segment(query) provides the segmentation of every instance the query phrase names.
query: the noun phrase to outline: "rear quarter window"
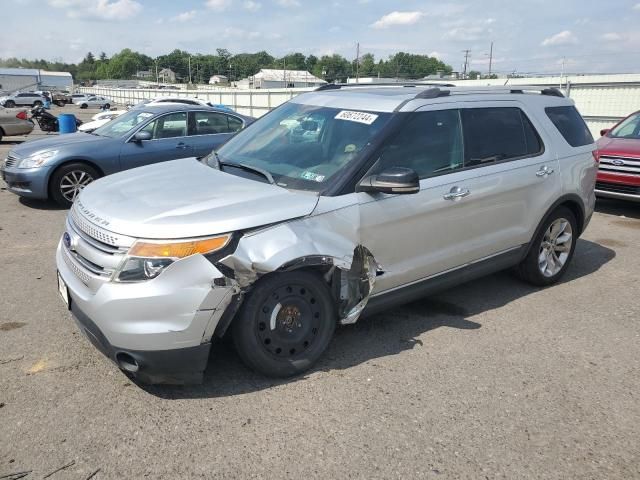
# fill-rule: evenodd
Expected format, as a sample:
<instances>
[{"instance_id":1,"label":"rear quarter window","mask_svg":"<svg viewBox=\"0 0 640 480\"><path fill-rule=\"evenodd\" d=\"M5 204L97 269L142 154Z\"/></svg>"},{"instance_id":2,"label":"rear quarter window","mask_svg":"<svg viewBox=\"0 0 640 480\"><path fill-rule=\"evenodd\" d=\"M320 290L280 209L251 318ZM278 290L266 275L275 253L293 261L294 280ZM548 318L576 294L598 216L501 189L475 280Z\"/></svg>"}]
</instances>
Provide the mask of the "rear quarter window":
<instances>
[{"instance_id":1,"label":"rear quarter window","mask_svg":"<svg viewBox=\"0 0 640 480\"><path fill-rule=\"evenodd\" d=\"M594 140L584 120L574 106L559 106L557 107L546 107L545 111L548 117L567 142L573 147L577 147L592 144Z\"/></svg>"}]
</instances>

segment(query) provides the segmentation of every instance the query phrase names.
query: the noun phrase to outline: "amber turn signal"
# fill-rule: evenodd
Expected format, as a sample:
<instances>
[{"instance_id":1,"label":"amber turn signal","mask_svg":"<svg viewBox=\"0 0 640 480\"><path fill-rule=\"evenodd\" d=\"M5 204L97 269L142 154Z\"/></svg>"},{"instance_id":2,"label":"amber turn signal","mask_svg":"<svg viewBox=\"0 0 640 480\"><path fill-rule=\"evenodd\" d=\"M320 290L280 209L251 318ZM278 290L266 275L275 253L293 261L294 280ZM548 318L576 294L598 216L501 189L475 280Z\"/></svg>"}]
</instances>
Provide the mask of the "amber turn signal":
<instances>
[{"instance_id":1,"label":"amber turn signal","mask_svg":"<svg viewBox=\"0 0 640 480\"><path fill-rule=\"evenodd\" d=\"M231 235L220 236L201 240L186 241L171 243L156 243L141 241L136 242L131 248L128 254L132 256L151 258L158 257L181 258L196 254L204 254L219 250L228 244Z\"/></svg>"}]
</instances>

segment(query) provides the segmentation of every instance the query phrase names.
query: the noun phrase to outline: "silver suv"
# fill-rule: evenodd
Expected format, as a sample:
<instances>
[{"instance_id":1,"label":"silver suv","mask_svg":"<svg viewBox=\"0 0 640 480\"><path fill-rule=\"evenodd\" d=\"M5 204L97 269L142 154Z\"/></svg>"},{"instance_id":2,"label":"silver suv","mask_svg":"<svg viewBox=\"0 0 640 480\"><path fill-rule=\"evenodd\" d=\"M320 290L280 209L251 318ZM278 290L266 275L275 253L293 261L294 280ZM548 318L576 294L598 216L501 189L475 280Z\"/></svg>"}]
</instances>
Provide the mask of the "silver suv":
<instances>
[{"instance_id":1,"label":"silver suv","mask_svg":"<svg viewBox=\"0 0 640 480\"><path fill-rule=\"evenodd\" d=\"M84 189L70 211L57 254L59 290L85 335L110 359L145 382L191 382L201 380L213 340L229 330L242 360L251 368L271 376L293 376L311 367L327 348L337 324L352 324L362 315L407 302L446 287L511 266L528 282L545 287L558 281L569 267L578 238L590 220L595 202L594 189L597 168L592 137L572 102L555 89L501 88L477 89L424 86L365 87L331 85L299 96L269 113L210 155L142 167L102 178Z\"/></svg>"}]
</instances>

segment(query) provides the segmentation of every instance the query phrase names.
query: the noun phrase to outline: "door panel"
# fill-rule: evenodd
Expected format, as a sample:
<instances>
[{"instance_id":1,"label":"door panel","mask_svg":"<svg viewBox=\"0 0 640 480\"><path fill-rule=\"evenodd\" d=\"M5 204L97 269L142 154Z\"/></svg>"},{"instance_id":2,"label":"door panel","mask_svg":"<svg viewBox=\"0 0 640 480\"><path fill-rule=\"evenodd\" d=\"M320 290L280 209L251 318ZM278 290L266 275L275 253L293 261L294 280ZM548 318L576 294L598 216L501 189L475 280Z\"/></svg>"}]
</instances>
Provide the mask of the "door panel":
<instances>
[{"instance_id":1,"label":"door panel","mask_svg":"<svg viewBox=\"0 0 640 480\"><path fill-rule=\"evenodd\" d=\"M122 170L165 161L195 156L191 140L187 135L187 112L181 112L164 115L155 119L140 130L149 132L152 136L151 140L136 142L132 140L123 144L120 154L120 162Z\"/></svg>"},{"instance_id":2,"label":"door panel","mask_svg":"<svg viewBox=\"0 0 640 480\"><path fill-rule=\"evenodd\" d=\"M536 157L489 163L452 171L446 174L422 179L420 193L408 195L393 195L358 193L360 206L362 243L370 250L385 272L377 281L375 291L377 293L441 273L524 244L530 241L531 232L548 206L561 194L556 156L546 152ZM460 102L447 105L448 109L459 108L483 107L482 102ZM544 143L550 144L544 131L534 124ZM442 106L430 106L420 111L440 110ZM506 106L520 106L515 102L504 102ZM452 192L467 193L463 196L451 196ZM547 173L540 175L541 168L547 166Z\"/></svg>"}]
</instances>

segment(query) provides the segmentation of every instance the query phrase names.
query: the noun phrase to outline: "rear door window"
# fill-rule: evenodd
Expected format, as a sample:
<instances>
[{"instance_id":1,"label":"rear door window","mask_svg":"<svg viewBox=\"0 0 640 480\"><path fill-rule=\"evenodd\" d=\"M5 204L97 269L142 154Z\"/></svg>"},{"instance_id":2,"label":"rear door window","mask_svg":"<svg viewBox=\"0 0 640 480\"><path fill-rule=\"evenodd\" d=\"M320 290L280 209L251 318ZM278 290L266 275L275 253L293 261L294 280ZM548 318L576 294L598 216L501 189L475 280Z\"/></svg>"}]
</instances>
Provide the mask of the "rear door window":
<instances>
[{"instance_id":1,"label":"rear door window","mask_svg":"<svg viewBox=\"0 0 640 480\"><path fill-rule=\"evenodd\" d=\"M193 123L190 135L202 135L221 134L230 132L227 116L221 113L202 111L198 111L190 113L193 115Z\"/></svg>"},{"instance_id":2,"label":"rear door window","mask_svg":"<svg viewBox=\"0 0 640 480\"><path fill-rule=\"evenodd\" d=\"M543 151L542 143L532 124L519 107L493 107L491 108L473 108L461 110L464 138L465 157L463 166L468 167L511 159L537 155Z\"/></svg>"},{"instance_id":3,"label":"rear door window","mask_svg":"<svg viewBox=\"0 0 640 480\"><path fill-rule=\"evenodd\" d=\"M573 147L578 147L591 144L594 140L585 122L574 106L559 106L557 107L549 107L545 108L545 112L554 125L568 143Z\"/></svg>"}]
</instances>

